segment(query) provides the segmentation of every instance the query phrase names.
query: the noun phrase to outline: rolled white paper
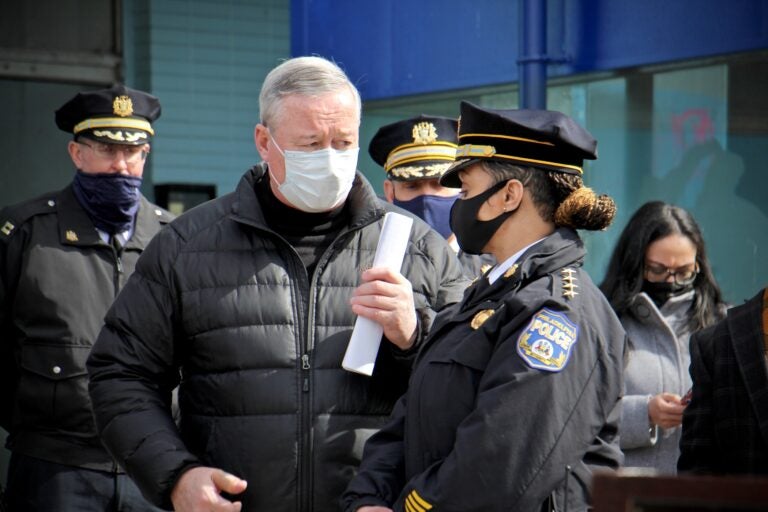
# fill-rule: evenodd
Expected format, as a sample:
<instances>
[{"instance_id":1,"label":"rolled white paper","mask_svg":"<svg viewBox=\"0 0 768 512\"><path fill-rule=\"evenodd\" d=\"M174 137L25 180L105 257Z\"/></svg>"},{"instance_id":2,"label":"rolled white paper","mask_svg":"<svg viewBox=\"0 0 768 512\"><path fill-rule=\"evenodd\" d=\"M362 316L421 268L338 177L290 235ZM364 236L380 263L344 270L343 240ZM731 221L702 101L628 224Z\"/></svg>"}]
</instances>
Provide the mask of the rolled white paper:
<instances>
[{"instance_id":1,"label":"rolled white paper","mask_svg":"<svg viewBox=\"0 0 768 512\"><path fill-rule=\"evenodd\" d=\"M383 332L382 326L374 321L358 316L341 366L346 370L370 376L372 375ZM385 213L384 220L373 261L372 267L385 267L400 271L409 240L413 219L407 216L393 212Z\"/></svg>"}]
</instances>

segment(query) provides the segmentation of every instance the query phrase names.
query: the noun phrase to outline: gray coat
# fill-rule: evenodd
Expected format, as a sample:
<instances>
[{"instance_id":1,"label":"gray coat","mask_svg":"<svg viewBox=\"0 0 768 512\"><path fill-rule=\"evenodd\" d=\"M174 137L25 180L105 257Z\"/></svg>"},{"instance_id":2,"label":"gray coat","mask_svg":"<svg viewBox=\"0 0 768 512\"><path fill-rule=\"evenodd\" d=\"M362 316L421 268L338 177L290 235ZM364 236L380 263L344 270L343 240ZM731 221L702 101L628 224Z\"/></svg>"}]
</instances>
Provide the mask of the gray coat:
<instances>
[{"instance_id":1,"label":"gray coat","mask_svg":"<svg viewBox=\"0 0 768 512\"><path fill-rule=\"evenodd\" d=\"M622 401L622 417L620 425L620 435L621 447L625 454L625 466L653 468L663 474L675 474L679 451L680 427L669 429L651 428L648 415L648 402L650 397L662 392L670 392L683 396L692 385L688 370L690 359L688 345L690 334L686 326L688 312L694 297L694 291L671 298L660 310L644 292L637 296L633 306L620 318L630 340L629 360L625 370L625 395Z\"/></svg>"}]
</instances>

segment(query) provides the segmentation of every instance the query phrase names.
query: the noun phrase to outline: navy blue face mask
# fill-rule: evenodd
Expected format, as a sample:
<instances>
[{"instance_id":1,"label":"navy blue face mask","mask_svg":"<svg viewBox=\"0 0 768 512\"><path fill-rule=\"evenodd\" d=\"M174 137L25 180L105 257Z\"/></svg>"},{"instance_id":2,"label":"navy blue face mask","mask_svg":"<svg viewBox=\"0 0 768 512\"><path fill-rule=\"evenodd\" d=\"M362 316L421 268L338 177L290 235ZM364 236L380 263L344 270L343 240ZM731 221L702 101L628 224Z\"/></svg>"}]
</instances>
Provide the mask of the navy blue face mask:
<instances>
[{"instance_id":1,"label":"navy blue face mask","mask_svg":"<svg viewBox=\"0 0 768 512\"><path fill-rule=\"evenodd\" d=\"M109 234L121 233L133 228L135 217L140 205L140 186L143 178L127 176L119 174L90 174L77 170L73 183L73 189L77 199L97 228Z\"/></svg>"},{"instance_id":2,"label":"navy blue face mask","mask_svg":"<svg viewBox=\"0 0 768 512\"><path fill-rule=\"evenodd\" d=\"M452 207L459 194L450 197L446 197L431 195L422 195L407 201L401 201L394 199L394 204L414 214L422 219L445 238L447 239L452 233L450 225L450 212Z\"/></svg>"}]
</instances>

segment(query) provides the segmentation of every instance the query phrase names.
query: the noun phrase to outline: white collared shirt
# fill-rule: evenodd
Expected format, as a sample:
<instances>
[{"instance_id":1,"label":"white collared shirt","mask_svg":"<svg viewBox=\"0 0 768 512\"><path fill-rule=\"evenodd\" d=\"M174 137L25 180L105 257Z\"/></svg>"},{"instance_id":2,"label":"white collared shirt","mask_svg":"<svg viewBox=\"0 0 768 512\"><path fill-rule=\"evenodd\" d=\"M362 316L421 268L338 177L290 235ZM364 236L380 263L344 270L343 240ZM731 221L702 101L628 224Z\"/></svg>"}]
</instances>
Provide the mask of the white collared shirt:
<instances>
[{"instance_id":1,"label":"white collared shirt","mask_svg":"<svg viewBox=\"0 0 768 512\"><path fill-rule=\"evenodd\" d=\"M496 265L492 270L488 272L487 277L490 284L492 284L511 267L513 266L524 252L534 245L542 241L548 237L544 237L528 245L517 252L503 262Z\"/></svg>"},{"instance_id":2,"label":"white collared shirt","mask_svg":"<svg viewBox=\"0 0 768 512\"><path fill-rule=\"evenodd\" d=\"M122 246L131 238L133 230L129 229L116 235L119 236ZM100 237L105 243L110 244L110 235L106 232L96 228L97 231Z\"/></svg>"}]
</instances>

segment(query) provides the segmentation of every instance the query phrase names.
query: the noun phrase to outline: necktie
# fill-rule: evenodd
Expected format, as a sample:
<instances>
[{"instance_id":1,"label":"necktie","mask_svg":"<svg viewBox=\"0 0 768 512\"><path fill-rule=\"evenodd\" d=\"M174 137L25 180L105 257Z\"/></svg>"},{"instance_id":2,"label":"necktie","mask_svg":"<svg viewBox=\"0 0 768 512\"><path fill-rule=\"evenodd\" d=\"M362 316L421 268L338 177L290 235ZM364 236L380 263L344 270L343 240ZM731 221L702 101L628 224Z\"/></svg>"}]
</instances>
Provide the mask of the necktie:
<instances>
[{"instance_id":1,"label":"necktie","mask_svg":"<svg viewBox=\"0 0 768 512\"><path fill-rule=\"evenodd\" d=\"M113 234L115 235L111 235L109 241L110 241L110 245L115 249L116 253L120 254L121 252L123 247L123 243L119 234Z\"/></svg>"}]
</instances>

